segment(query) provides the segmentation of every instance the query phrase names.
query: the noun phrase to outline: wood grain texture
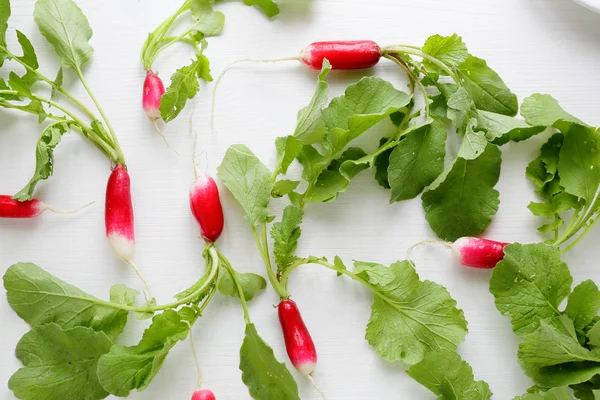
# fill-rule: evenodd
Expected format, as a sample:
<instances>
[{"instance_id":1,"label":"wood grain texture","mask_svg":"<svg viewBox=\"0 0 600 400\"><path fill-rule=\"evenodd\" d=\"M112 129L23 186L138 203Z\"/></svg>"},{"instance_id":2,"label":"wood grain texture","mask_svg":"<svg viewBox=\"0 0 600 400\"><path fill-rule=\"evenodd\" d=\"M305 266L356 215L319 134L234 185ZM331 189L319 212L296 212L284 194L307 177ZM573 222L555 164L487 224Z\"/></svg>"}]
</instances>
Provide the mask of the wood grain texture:
<instances>
[{"instance_id":1,"label":"wood grain texture","mask_svg":"<svg viewBox=\"0 0 600 400\"><path fill-rule=\"evenodd\" d=\"M294 55L310 41L333 39L372 39L382 44L406 43L418 44L431 34L462 34L471 52L487 60L521 99L538 90L554 95L565 108L590 124L600 125L600 42L600 17L568 0L368 0L282 0L282 15L270 22L255 10L231 1L219 6L228 17L223 35L210 41L207 53L217 74L231 61L247 57L270 58ZM176 157L155 133L140 106L144 73L138 57L139 49L148 32L174 10L176 1L156 0L78 0L93 26L95 55L85 73L120 137L130 167L136 216L138 262L161 303L199 276L202 266L200 232L189 212L187 194L193 175L190 160L192 139L188 125L192 106L163 131L182 156ZM113 283L139 284L132 272L111 255L103 230L103 197L110 166L100 153L73 133L58 147L54 178L40 185L36 195L59 208L75 208L94 199L99 203L76 216L45 215L36 221L0 221L0 274L17 261L32 261L96 296L105 296ZM379 359L363 338L372 297L354 284L315 266L296 271L290 288L318 347L319 363L315 377L330 400L386 399L434 399L432 395L405 375L403 365L389 365ZM204 89L195 102L194 125L200 136L200 147L208 156L207 170L213 175L228 145L243 142L273 166L273 137L293 131L297 110L310 100L316 75L294 62L286 64L237 67L227 75L219 91L215 135L209 132L209 91ZM311 205L307 210L299 253L387 263L404 258L408 246L431 235L418 200L388 206L388 194L365 172L357 178L335 204ZM488 381L497 399L509 399L524 392L531 384L516 365L517 340L507 319L497 312L488 289L489 272L461 269L444 248L430 247L413 252L419 275L445 285L464 310L471 330L459 353L472 364L477 378ZM234 300L219 297L194 329L207 381L220 399L249 399L237 368L244 324L240 308ZM502 203L487 236L504 241L537 242L536 221L525 207L534 195L523 174L541 139L505 146L502 176L498 186ZM26 183L34 167L34 146L40 130L34 119L0 110L0 192L13 193ZM176 347L148 391L130 396L134 399L189 399L195 385L195 368L187 342ZM239 208L223 189L226 224L220 247L238 269L263 273L260 259ZM27 328L0 297L0 400L14 399L5 382L20 365L13 356L16 343ZM59 64L56 58L33 24L33 0L13 0L13 17L10 22L9 42L15 46L14 28L18 28L31 37L41 58L42 70L53 76ZM274 308L277 299L271 289L254 300L250 310L258 329L280 359L287 359ZM567 258L576 282L587 278L598 279L600 229L596 229ZM192 56L184 45L165 52L155 67L164 79ZM406 84L396 67L384 61L372 71L402 88ZM337 94L360 77L360 72L331 74L332 93ZM144 322L133 321L122 343L133 343L145 327ZM318 395L296 371L302 399L318 400ZM67 82L80 97L85 97L82 89L70 76Z\"/></svg>"}]
</instances>

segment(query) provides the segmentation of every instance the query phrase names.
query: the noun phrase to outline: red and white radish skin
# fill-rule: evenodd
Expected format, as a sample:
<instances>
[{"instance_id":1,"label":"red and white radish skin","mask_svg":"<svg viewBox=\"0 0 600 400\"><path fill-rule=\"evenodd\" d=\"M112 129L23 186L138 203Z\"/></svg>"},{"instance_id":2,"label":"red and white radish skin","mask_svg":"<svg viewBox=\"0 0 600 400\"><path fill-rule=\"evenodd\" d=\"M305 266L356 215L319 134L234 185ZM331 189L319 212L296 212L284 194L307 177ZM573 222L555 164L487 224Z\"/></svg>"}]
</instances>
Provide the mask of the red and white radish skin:
<instances>
[{"instance_id":1,"label":"red and white radish skin","mask_svg":"<svg viewBox=\"0 0 600 400\"><path fill-rule=\"evenodd\" d=\"M144 83L142 102L143 108L147 116L154 121L161 118L160 107L160 101L165 92L164 84L159 76L151 70L148 70Z\"/></svg>"},{"instance_id":2,"label":"red and white radish skin","mask_svg":"<svg viewBox=\"0 0 600 400\"><path fill-rule=\"evenodd\" d=\"M287 352L290 360L295 368L305 376L311 376L316 367L317 359L317 354L315 346L310 334L302 318L296 303L290 299L282 300L278 307L278 314L284 337Z\"/></svg>"},{"instance_id":3,"label":"red and white radish skin","mask_svg":"<svg viewBox=\"0 0 600 400\"><path fill-rule=\"evenodd\" d=\"M193 393L192 400L216 400L216 397L213 392L209 389L200 389Z\"/></svg>"},{"instance_id":4,"label":"red and white radish skin","mask_svg":"<svg viewBox=\"0 0 600 400\"><path fill-rule=\"evenodd\" d=\"M494 241L475 237L462 237L450 245L454 256L461 264L469 267L489 269L495 267L504 257L504 247L510 243Z\"/></svg>"},{"instance_id":5,"label":"red and white radish skin","mask_svg":"<svg viewBox=\"0 0 600 400\"><path fill-rule=\"evenodd\" d=\"M326 58L330 63L333 70L343 70L364 69L373 67L378 63L382 55L382 51L379 45L373 41L367 40L361 40L359 41L329 41L315 42L308 45L301 53L301 61L312 69L318 70L322 69L323 61Z\"/></svg>"},{"instance_id":6,"label":"red and white radish skin","mask_svg":"<svg viewBox=\"0 0 600 400\"><path fill-rule=\"evenodd\" d=\"M195 181L191 186L189 191L190 207L193 215L200 225L202 237L208 242L215 242L220 236L223 230L224 224L224 216L218 188L213 178L209 175L205 173L198 175Z\"/></svg>"},{"instance_id":7,"label":"red and white radish skin","mask_svg":"<svg viewBox=\"0 0 600 400\"><path fill-rule=\"evenodd\" d=\"M0 195L0 218L25 219L34 218L49 210L55 213L64 214L72 214L93 203L91 203L77 210L69 211L61 211L37 199L33 199L28 201L22 201L14 200L11 196L5 195Z\"/></svg>"},{"instance_id":8,"label":"red and white radish skin","mask_svg":"<svg viewBox=\"0 0 600 400\"><path fill-rule=\"evenodd\" d=\"M109 178L106 193L105 223L106 227L106 236L113 251L117 257L127 262L133 261L135 254L134 214L131 197L130 186L130 177L125 166L121 164L117 164L114 168Z\"/></svg>"}]
</instances>

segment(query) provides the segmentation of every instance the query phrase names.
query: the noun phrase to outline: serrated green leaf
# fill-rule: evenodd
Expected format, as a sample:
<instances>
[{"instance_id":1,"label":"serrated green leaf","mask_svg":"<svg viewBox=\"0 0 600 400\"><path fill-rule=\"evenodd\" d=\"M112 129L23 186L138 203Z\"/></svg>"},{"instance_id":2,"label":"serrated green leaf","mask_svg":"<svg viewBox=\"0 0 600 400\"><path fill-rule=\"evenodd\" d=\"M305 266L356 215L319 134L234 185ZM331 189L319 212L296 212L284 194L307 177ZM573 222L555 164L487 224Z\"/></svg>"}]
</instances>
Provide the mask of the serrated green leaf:
<instances>
[{"instance_id":1,"label":"serrated green leaf","mask_svg":"<svg viewBox=\"0 0 600 400\"><path fill-rule=\"evenodd\" d=\"M412 199L417 196L444 171L445 144L447 135L444 124L437 118L433 118L422 125L412 129L394 149L389 158L389 165L387 169L387 178L392 191L390 202Z\"/></svg>"},{"instance_id":2,"label":"serrated green leaf","mask_svg":"<svg viewBox=\"0 0 600 400\"><path fill-rule=\"evenodd\" d=\"M511 244L504 248L504 259L494 268L490 281L490 292L494 295L496 307L502 314L510 317L515 333L522 337L535 331L543 319L552 318L560 315L558 307L571 291L572 277L566 264L561 261L561 253L558 248L542 244L531 244L527 245Z\"/></svg>"},{"instance_id":3,"label":"serrated green leaf","mask_svg":"<svg viewBox=\"0 0 600 400\"><path fill-rule=\"evenodd\" d=\"M93 53L93 48L88 44L93 34L87 18L73 0L37 0L34 11L34 19L41 33L54 48L56 53L60 57L62 65L67 68L80 69L89 61Z\"/></svg>"},{"instance_id":4,"label":"serrated green leaf","mask_svg":"<svg viewBox=\"0 0 600 400\"><path fill-rule=\"evenodd\" d=\"M423 47L422 51L427 54L439 60L451 68L456 67L464 62L468 56L468 51L461 37L456 34L445 37L439 35L435 35L428 38ZM439 73L443 73L443 71L434 63L424 58L423 63L427 69Z\"/></svg>"},{"instance_id":5,"label":"serrated green leaf","mask_svg":"<svg viewBox=\"0 0 600 400\"><path fill-rule=\"evenodd\" d=\"M600 347L600 320L593 325L587 333L587 335L586 335L589 340L589 344L594 347Z\"/></svg>"},{"instance_id":6,"label":"serrated green leaf","mask_svg":"<svg viewBox=\"0 0 600 400\"><path fill-rule=\"evenodd\" d=\"M366 281L375 285L384 286L389 285L396 277L393 271L389 267L376 263L358 261L354 260L354 274L360 277Z\"/></svg>"},{"instance_id":7,"label":"serrated green leaf","mask_svg":"<svg viewBox=\"0 0 600 400\"><path fill-rule=\"evenodd\" d=\"M278 137L275 142L277 153L277 166L276 171L282 174L286 174L288 169L291 164L301 151L303 149L303 145L301 141L293 136L286 136L284 137Z\"/></svg>"},{"instance_id":8,"label":"serrated green leaf","mask_svg":"<svg viewBox=\"0 0 600 400\"><path fill-rule=\"evenodd\" d=\"M50 323L55 323L65 329L80 326L90 327L96 331L102 331L109 337L114 338L122 332L127 322L127 311L111 307L106 303L55 277L34 264L28 263L20 263L12 266L7 270L4 276L4 286L7 292L8 303L18 316L34 328ZM134 291L130 289L126 292L120 285L111 289L111 296L120 304L130 305L131 297Z\"/></svg>"},{"instance_id":9,"label":"serrated green leaf","mask_svg":"<svg viewBox=\"0 0 600 400\"><path fill-rule=\"evenodd\" d=\"M479 157L486 149L488 142L484 132L480 131L475 131L474 129L477 123L476 119L472 118L467 122L464 136L458 154L459 157L465 160L473 160Z\"/></svg>"},{"instance_id":10,"label":"serrated green leaf","mask_svg":"<svg viewBox=\"0 0 600 400\"><path fill-rule=\"evenodd\" d=\"M18 41L22 48L23 52L23 56L17 57L26 64L35 70L39 68L39 64L34 48L29 40L21 31L17 30L16 32Z\"/></svg>"},{"instance_id":11,"label":"serrated green leaf","mask_svg":"<svg viewBox=\"0 0 600 400\"><path fill-rule=\"evenodd\" d=\"M471 160L466 160L459 158L436 179L422 195L423 206L426 214L426 218L434 232L443 240L452 241L464 236L476 236L482 233L490 224L493 216L497 211L499 203L499 193L493 188L499 180L501 160L501 152L495 145L489 144L486 149L478 158Z\"/></svg>"},{"instance_id":12,"label":"serrated green leaf","mask_svg":"<svg viewBox=\"0 0 600 400\"><path fill-rule=\"evenodd\" d=\"M470 55L464 62L458 66L457 71L459 76L463 82L464 87L469 94L477 109L512 116L516 115L519 109L517 97L510 90L496 72L488 66L485 60Z\"/></svg>"},{"instance_id":13,"label":"serrated green leaf","mask_svg":"<svg viewBox=\"0 0 600 400\"><path fill-rule=\"evenodd\" d=\"M244 4L250 6L254 6L260 9L265 15L269 17L273 17L279 14L279 9L278 5L271 0L243 0Z\"/></svg>"},{"instance_id":14,"label":"serrated green leaf","mask_svg":"<svg viewBox=\"0 0 600 400\"><path fill-rule=\"evenodd\" d=\"M320 173L314 185L307 190L305 197L305 202L330 202L336 200L339 194L344 192L348 189L350 181L359 173L369 167L369 165L360 163L352 164L353 168L349 168L347 162L359 160L368 155L363 150L355 147L350 147L337 159L332 161L326 169ZM347 165L346 169L342 172L341 167Z\"/></svg>"},{"instance_id":15,"label":"serrated green leaf","mask_svg":"<svg viewBox=\"0 0 600 400\"><path fill-rule=\"evenodd\" d=\"M444 287L429 281L420 281L412 263L407 261L393 263L389 268L395 279L386 285L377 285L371 282L378 295L375 296L370 319L367 327L366 338L370 345L374 347L378 355L389 362L401 361L407 364L419 363L427 354L437 350L455 350L467 333L467 323L461 310L456 308L456 304Z\"/></svg>"},{"instance_id":16,"label":"serrated green leaf","mask_svg":"<svg viewBox=\"0 0 600 400\"><path fill-rule=\"evenodd\" d=\"M249 148L243 145L231 145L227 151L222 163L218 168L218 176L233 195L244 210L246 214L245 218L253 227L265 221L269 214L268 207L273 187L271 180L271 173L268 169L252 152Z\"/></svg>"},{"instance_id":17,"label":"serrated green leaf","mask_svg":"<svg viewBox=\"0 0 600 400\"><path fill-rule=\"evenodd\" d=\"M326 79L331 69L331 65L327 59L324 59L321 72L318 77L317 87L309 105L300 110L298 114L298 121L293 135L305 145L309 145L317 142L323 138L327 132L324 122L321 115L321 111L328 99L328 84Z\"/></svg>"},{"instance_id":18,"label":"serrated green leaf","mask_svg":"<svg viewBox=\"0 0 600 400\"><path fill-rule=\"evenodd\" d=\"M577 124L585 126L586 124L565 111L552 96L538 93L532 95L524 100L521 109L521 114L530 125L537 126L552 126L562 131L566 132L572 124Z\"/></svg>"},{"instance_id":19,"label":"serrated green leaf","mask_svg":"<svg viewBox=\"0 0 600 400\"><path fill-rule=\"evenodd\" d=\"M70 122L55 122L45 128L38 140L36 148L36 168L33 176L25 187L14 196L15 200L24 201L31 200L36 186L40 181L48 179L53 174L54 158L54 150L61 140L63 135L69 131L72 123Z\"/></svg>"},{"instance_id":20,"label":"serrated green leaf","mask_svg":"<svg viewBox=\"0 0 600 400\"><path fill-rule=\"evenodd\" d=\"M91 400L101 400L109 395L99 383L96 373L97 362L100 357L111 349L112 343L108 337L102 332L98 332L88 327L77 327L63 330L58 324L50 323L45 325L36 327L22 337L16 347L16 356L23 363L24 367L20 369L10 378L8 385L18 399L27 399L64 400L67 394L72 398Z\"/></svg>"},{"instance_id":21,"label":"serrated green leaf","mask_svg":"<svg viewBox=\"0 0 600 400\"><path fill-rule=\"evenodd\" d=\"M190 9L194 22L193 29L202 33L203 37L214 36L219 35L223 28L225 21L225 17L223 13L219 11L214 11L213 9L211 0L191 0Z\"/></svg>"},{"instance_id":22,"label":"serrated green leaf","mask_svg":"<svg viewBox=\"0 0 600 400\"><path fill-rule=\"evenodd\" d=\"M237 277L243 292L245 300L248 302L252 300L258 293L266 288L266 281L262 276L252 273L239 273L234 271ZM219 284L219 292L224 295L232 297L239 298L239 294L238 289L228 268L222 268L222 275Z\"/></svg>"},{"instance_id":23,"label":"serrated green leaf","mask_svg":"<svg viewBox=\"0 0 600 400\"><path fill-rule=\"evenodd\" d=\"M560 183L565 189L569 193L584 199L589 205L593 200L600 184L600 136L596 133L594 128L583 126L576 124L572 124L564 136L564 141L560 150L558 165L558 172L560 176Z\"/></svg>"},{"instance_id":24,"label":"serrated green leaf","mask_svg":"<svg viewBox=\"0 0 600 400\"><path fill-rule=\"evenodd\" d=\"M411 367L405 372L419 383L438 396L439 400L489 400L492 396L489 385L483 381L475 381L471 366L460 357L456 352L444 350L440 350L432 353L427 356L420 362Z\"/></svg>"},{"instance_id":25,"label":"serrated green leaf","mask_svg":"<svg viewBox=\"0 0 600 400\"><path fill-rule=\"evenodd\" d=\"M486 136L487 140L501 146L511 141L518 142L526 140L546 130L544 126L531 126L526 122L506 115L480 110L477 114L477 128L486 132Z\"/></svg>"},{"instance_id":26,"label":"serrated green leaf","mask_svg":"<svg viewBox=\"0 0 600 400\"><path fill-rule=\"evenodd\" d=\"M198 78L210 83L213 79L210 73L210 64L208 58L201 53L197 53L196 59L192 59L192 63L177 70L172 76L170 85L161 99L160 106L160 111L162 119L166 122L173 121L184 108L188 100L193 99L200 89Z\"/></svg>"},{"instance_id":27,"label":"serrated green leaf","mask_svg":"<svg viewBox=\"0 0 600 400\"><path fill-rule=\"evenodd\" d=\"M285 268L295 260L295 253L301 233L300 226L302 222L302 218L304 213L302 209L292 205L285 208L283 213L282 220L273 225L271 231L271 236L274 240L274 250L275 260L280 271L285 270Z\"/></svg>"},{"instance_id":28,"label":"serrated green leaf","mask_svg":"<svg viewBox=\"0 0 600 400\"><path fill-rule=\"evenodd\" d=\"M578 284L569 295L567 305L565 309L565 314L571 319L576 330L581 332L590 324L597 315L600 308L600 291L595 283L589 279Z\"/></svg>"},{"instance_id":29,"label":"serrated green leaf","mask_svg":"<svg viewBox=\"0 0 600 400\"><path fill-rule=\"evenodd\" d=\"M6 48L6 34L8 27L8 21L11 15L10 0L0 0L0 66L2 66L4 60L3 55L5 56L7 55L2 53L2 48Z\"/></svg>"},{"instance_id":30,"label":"serrated green leaf","mask_svg":"<svg viewBox=\"0 0 600 400\"><path fill-rule=\"evenodd\" d=\"M240 352L240 362L239 367L242 372L242 380L247 387L252 398L259 400L300 400L298 393L298 389L297 384L285 365L277 360L271 347L259 336L253 323L248 323L246 327L245 337Z\"/></svg>"},{"instance_id":31,"label":"serrated green leaf","mask_svg":"<svg viewBox=\"0 0 600 400\"><path fill-rule=\"evenodd\" d=\"M131 346L114 345L108 353L101 356L98 362L97 374L99 382L105 390L114 395L121 397L127 397L132 390L142 391L148 386L157 374L170 350L180 341L185 340L190 329L190 325L194 323L198 316L189 306L178 311L168 310L155 316L149 328L145 330L139 345Z\"/></svg>"},{"instance_id":32,"label":"serrated green leaf","mask_svg":"<svg viewBox=\"0 0 600 400\"><path fill-rule=\"evenodd\" d=\"M549 390L544 394L538 393L528 393L521 396L516 397L512 400L574 400L570 390L566 387L559 387L557 388L553 388Z\"/></svg>"}]
</instances>

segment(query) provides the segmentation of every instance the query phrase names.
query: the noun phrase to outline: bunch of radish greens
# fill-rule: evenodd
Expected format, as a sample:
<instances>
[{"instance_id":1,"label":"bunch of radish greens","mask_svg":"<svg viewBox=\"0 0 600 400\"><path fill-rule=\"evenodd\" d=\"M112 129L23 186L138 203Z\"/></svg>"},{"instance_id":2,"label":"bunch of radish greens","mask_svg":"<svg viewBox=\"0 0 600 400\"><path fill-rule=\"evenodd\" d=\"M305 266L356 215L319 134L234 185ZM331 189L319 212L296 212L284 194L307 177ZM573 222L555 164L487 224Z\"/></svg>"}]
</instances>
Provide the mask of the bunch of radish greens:
<instances>
[{"instance_id":1,"label":"bunch of radish greens","mask_svg":"<svg viewBox=\"0 0 600 400\"><path fill-rule=\"evenodd\" d=\"M560 261L560 245L577 236L564 251L569 251L597 220L600 183L600 147L597 130L568 115L550 96L534 95L524 101L521 113L525 120L515 118L519 110L517 99L485 61L469 54L460 36L435 36L428 39L423 47L393 46L383 48L382 55L398 64L409 77L411 93L402 92L380 78L366 77L346 89L345 94L329 101L326 78L332 68L345 69L351 64L329 63L327 56L338 57L350 48L366 48L339 42L315 43L308 48L325 48L319 54L323 65L315 93L309 105L300 111L294 134L276 139L277 163L271 171L245 145L231 145L217 173L244 210L273 290L280 296L279 315L291 363L312 381L317 359L315 344L287 287L293 270L307 264L316 264L358 282L374 294L372 313L366 329L366 340L384 360L412 365L406 372L442 399L489 399L493 395L486 382L475 381L471 367L455 352L467 333L467 323L462 312L444 288L432 282L420 280L411 261L399 261L389 266L356 260L352 271L338 256L331 262L324 257L296 255L306 203L334 202L357 174L372 167L378 184L391 190L391 202L422 196L425 215L433 231L457 252L459 260L470 267L494 268L489 285L499 311L512 318L514 331L524 338L519 351L520 365L535 384L521 399L599 399L600 347L600 291L592 281L586 281L571 290L572 278L565 264ZM550 130L556 131L527 170L544 202L529 205L534 214L553 219L541 228L541 232L555 232L555 238L547 243L524 245L503 243L470 237L485 232L499 206L498 192L494 188L500 175L501 153L499 146L510 141L520 141ZM352 146L352 142L386 117L395 125L392 135L377 139L380 145L374 153ZM448 167L444 167L448 123L463 141ZM287 196L290 203L279 217L272 215L269 202ZM294 160L302 167L301 181L284 177ZM424 110L414 110L414 88L418 86L425 101ZM564 212L574 208L571 221L560 236ZM288 311L292 303L296 321L290 325ZM560 312L560 304L568 297L567 307ZM271 253L269 235L274 243Z\"/></svg>"},{"instance_id":2,"label":"bunch of radish greens","mask_svg":"<svg viewBox=\"0 0 600 400\"><path fill-rule=\"evenodd\" d=\"M194 98L200 89L199 81L212 82L209 59L204 55L208 37L219 35L224 27L225 17L222 12L214 10L213 5L222 0L185 0L179 9L165 20L152 32L148 36L141 50L141 59L146 75L144 86L142 104L147 116L156 124L157 119L169 122L176 118L185 107L188 101ZM161 79L153 69L160 54L173 45L181 43L190 45L195 52L191 64L180 68L172 76L170 85L166 90ZM279 12L279 7L271 0L242 0L246 5L258 7L267 17L275 17ZM191 22L182 32L174 33L174 26L188 14L191 18Z\"/></svg>"}]
</instances>

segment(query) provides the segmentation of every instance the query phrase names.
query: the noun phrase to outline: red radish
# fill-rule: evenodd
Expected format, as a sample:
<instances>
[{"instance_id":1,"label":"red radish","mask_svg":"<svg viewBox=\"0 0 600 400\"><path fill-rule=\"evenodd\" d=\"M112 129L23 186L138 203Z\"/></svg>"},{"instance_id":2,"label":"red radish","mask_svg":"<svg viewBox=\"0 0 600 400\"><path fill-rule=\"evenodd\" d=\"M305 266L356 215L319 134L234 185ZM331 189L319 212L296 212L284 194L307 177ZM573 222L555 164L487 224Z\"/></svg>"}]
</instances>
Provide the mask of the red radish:
<instances>
[{"instance_id":1,"label":"red radish","mask_svg":"<svg viewBox=\"0 0 600 400\"><path fill-rule=\"evenodd\" d=\"M314 372L317 361L317 354L315 346L310 334L302 318L296 303L289 299L281 301L278 307L278 314L285 341L287 353L294 367L305 376L309 376Z\"/></svg>"},{"instance_id":2,"label":"red radish","mask_svg":"<svg viewBox=\"0 0 600 400\"><path fill-rule=\"evenodd\" d=\"M196 177L195 182L191 185L189 194L191 211L200 225L202 237L208 242L215 242L220 236L223 230L224 224L224 219L222 206L220 201L218 188L213 178L207 174L201 174Z\"/></svg>"},{"instance_id":3,"label":"red radish","mask_svg":"<svg viewBox=\"0 0 600 400\"><path fill-rule=\"evenodd\" d=\"M147 116L154 121L161 118L160 107L160 101L165 92L165 88L163 83L159 76L151 70L149 68L144 82L142 102L143 108Z\"/></svg>"},{"instance_id":4,"label":"red radish","mask_svg":"<svg viewBox=\"0 0 600 400\"><path fill-rule=\"evenodd\" d=\"M312 69L319 70L322 68L323 60L327 59L331 64L333 70L346 70L370 68L377 64L382 56L382 52L380 46L375 42L368 40L363 40L359 41L334 41L314 42L307 46L301 53L301 61Z\"/></svg>"},{"instance_id":5,"label":"red radish","mask_svg":"<svg viewBox=\"0 0 600 400\"><path fill-rule=\"evenodd\" d=\"M192 397L192 400L216 400L216 398L214 394L211 390L207 389L202 389L195 392L194 393Z\"/></svg>"},{"instance_id":6,"label":"red radish","mask_svg":"<svg viewBox=\"0 0 600 400\"><path fill-rule=\"evenodd\" d=\"M148 284L141 272L134 262L135 246L134 215L130 187L130 177L126 167L122 164L117 164L113 169L108 181L106 193L105 216L106 235L112 249L116 256L132 267L132 268L142 281L146 289L145 296L150 303L152 296Z\"/></svg>"},{"instance_id":7,"label":"red radish","mask_svg":"<svg viewBox=\"0 0 600 400\"><path fill-rule=\"evenodd\" d=\"M426 240L418 243L412 246L406 251L408 255L414 248L424 244L442 244L452 250L454 256L462 265L475 268L488 269L494 268L504 257L504 247L510 243L496 241L474 237L461 237L453 243L437 240Z\"/></svg>"},{"instance_id":8,"label":"red radish","mask_svg":"<svg viewBox=\"0 0 600 400\"><path fill-rule=\"evenodd\" d=\"M46 204L39 200L35 199L21 202L22 201L14 200L11 196L5 195L0 195L0 218L4 218L25 219L37 217L46 211L49 210L55 213L64 214L72 214L94 203L92 202L79 209L71 211L61 211L56 209L51 206Z\"/></svg>"},{"instance_id":9,"label":"red radish","mask_svg":"<svg viewBox=\"0 0 600 400\"><path fill-rule=\"evenodd\" d=\"M463 265L476 268L493 268L504 258L504 247L510 243L500 242L474 237L462 237L454 242L451 246L453 254L459 262Z\"/></svg>"}]
</instances>

